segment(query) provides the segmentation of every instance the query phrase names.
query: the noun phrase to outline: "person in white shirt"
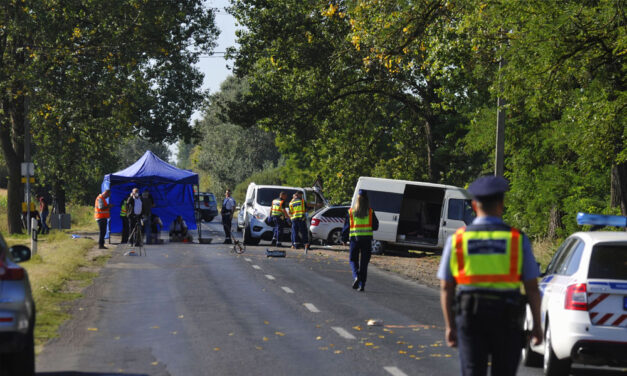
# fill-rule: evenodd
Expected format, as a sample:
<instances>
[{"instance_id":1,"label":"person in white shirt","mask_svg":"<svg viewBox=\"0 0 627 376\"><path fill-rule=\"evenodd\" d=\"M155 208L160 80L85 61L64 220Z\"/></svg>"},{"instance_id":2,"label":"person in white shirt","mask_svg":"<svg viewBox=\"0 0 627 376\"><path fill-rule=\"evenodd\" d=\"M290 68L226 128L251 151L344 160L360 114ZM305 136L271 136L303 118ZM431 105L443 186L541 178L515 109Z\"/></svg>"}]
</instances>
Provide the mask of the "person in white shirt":
<instances>
[{"instance_id":1,"label":"person in white shirt","mask_svg":"<svg viewBox=\"0 0 627 376\"><path fill-rule=\"evenodd\" d=\"M135 246L140 246L140 239L137 228L138 229L137 225L141 226L142 212L143 207L138 188L133 188L132 192L127 201L126 207L129 214L129 221L130 225L129 229L132 235L128 242L132 241Z\"/></svg>"},{"instance_id":2,"label":"person in white shirt","mask_svg":"<svg viewBox=\"0 0 627 376\"><path fill-rule=\"evenodd\" d=\"M231 230L233 215L236 206L236 202L231 196L231 192L228 188L225 193L225 198L222 205L221 214L222 218L222 222L224 229L225 235L225 239L224 244L232 244L231 235Z\"/></svg>"}]
</instances>

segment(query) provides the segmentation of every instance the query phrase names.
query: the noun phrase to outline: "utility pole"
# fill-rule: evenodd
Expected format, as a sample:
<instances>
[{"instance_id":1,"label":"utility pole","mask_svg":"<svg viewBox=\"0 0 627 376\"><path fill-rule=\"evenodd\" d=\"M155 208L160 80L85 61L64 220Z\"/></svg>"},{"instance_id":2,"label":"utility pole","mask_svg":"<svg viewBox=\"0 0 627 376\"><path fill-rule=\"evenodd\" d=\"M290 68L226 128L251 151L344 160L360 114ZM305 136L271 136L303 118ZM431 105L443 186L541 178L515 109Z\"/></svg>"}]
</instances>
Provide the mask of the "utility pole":
<instances>
[{"instance_id":1,"label":"utility pole","mask_svg":"<svg viewBox=\"0 0 627 376\"><path fill-rule=\"evenodd\" d=\"M504 157L505 135L505 108L504 110L505 100L501 97L500 93L497 99L497 119L496 140L495 163L495 176L503 176L504 170ZM501 69L504 64L502 57L499 62L499 77Z\"/></svg>"}]
</instances>

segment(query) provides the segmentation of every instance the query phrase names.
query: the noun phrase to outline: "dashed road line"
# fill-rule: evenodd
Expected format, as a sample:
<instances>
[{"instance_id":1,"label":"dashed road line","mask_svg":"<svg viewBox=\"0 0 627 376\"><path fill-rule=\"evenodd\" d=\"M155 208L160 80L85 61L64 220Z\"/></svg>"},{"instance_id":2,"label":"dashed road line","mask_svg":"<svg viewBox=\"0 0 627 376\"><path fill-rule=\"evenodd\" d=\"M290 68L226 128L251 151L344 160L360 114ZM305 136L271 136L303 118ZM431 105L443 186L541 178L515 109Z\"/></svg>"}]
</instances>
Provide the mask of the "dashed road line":
<instances>
[{"instance_id":1,"label":"dashed road line","mask_svg":"<svg viewBox=\"0 0 627 376\"><path fill-rule=\"evenodd\" d=\"M405 373L398 368L394 366L387 366L389 367L384 367L384 370L388 372L390 374L394 376L407 376Z\"/></svg>"},{"instance_id":2,"label":"dashed road line","mask_svg":"<svg viewBox=\"0 0 627 376\"><path fill-rule=\"evenodd\" d=\"M357 338L349 332L344 329L345 328L337 327L331 327L331 329L335 331L337 334L346 339L347 339L353 340Z\"/></svg>"},{"instance_id":3,"label":"dashed road line","mask_svg":"<svg viewBox=\"0 0 627 376\"><path fill-rule=\"evenodd\" d=\"M265 275L267 279L271 280L275 280L275 277L271 275L267 274Z\"/></svg>"},{"instance_id":4,"label":"dashed road line","mask_svg":"<svg viewBox=\"0 0 627 376\"><path fill-rule=\"evenodd\" d=\"M248 262L252 262L252 259L248 258L244 258L244 260Z\"/></svg>"},{"instance_id":5,"label":"dashed road line","mask_svg":"<svg viewBox=\"0 0 627 376\"><path fill-rule=\"evenodd\" d=\"M310 303L304 303L303 305L310 311L314 313L318 313L320 312L316 306Z\"/></svg>"},{"instance_id":6,"label":"dashed road line","mask_svg":"<svg viewBox=\"0 0 627 376\"><path fill-rule=\"evenodd\" d=\"M281 287L285 292L289 294L293 294L294 292L293 290L288 287L284 286L282 287Z\"/></svg>"},{"instance_id":7,"label":"dashed road line","mask_svg":"<svg viewBox=\"0 0 627 376\"><path fill-rule=\"evenodd\" d=\"M261 267L257 265L252 265L253 268L259 270L261 270Z\"/></svg>"}]
</instances>

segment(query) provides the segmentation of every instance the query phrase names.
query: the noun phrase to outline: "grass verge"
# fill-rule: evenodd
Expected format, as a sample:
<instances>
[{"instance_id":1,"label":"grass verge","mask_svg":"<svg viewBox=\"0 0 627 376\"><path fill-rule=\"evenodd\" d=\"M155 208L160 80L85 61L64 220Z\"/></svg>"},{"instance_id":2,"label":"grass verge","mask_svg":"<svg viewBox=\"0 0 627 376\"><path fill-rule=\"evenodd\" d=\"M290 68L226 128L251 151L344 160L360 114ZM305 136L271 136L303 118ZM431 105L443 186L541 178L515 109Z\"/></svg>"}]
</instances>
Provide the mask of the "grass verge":
<instances>
[{"instance_id":1,"label":"grass verge","mask_svg":"<svg viewBox=\"0 0 627 376\"><path fill-rule=\"evenodd\" d=\"M81 290L91 284L97 273L93 269L106 263L108 256L99 255L95 256L89 254L95 245L95 241L88 238L73 239L69 234L59 231L53 231L48 235L39 238L37 254L29 261L21 264L28 272L37 311L35 333L35 341L38 351L44 343L58 335L58 328L69 316L67 303L82 297ZM22 236L6 238L9 244L23 244L30 245L29 239ZM68 289L70 281L74 288Z\"/></svg>"}]
</instances>

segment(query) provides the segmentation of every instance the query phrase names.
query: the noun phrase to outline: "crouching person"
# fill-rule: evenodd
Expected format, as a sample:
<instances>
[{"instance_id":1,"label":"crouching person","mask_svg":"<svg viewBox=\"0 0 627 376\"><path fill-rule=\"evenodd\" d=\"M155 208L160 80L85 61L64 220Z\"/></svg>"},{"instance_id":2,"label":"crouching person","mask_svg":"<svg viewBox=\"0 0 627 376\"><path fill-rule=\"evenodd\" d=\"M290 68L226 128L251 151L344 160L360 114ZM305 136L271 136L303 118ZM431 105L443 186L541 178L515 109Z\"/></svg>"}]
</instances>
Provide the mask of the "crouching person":
<instances>
[{"instance_id":1,"label":"crouching person","mask_svg":"<svg viewBox=\"0 0 627 376\"><path fill-rule=\"evenodd\" d=\"M180 215L171 223L169 234L170 242L189 242L193 241L193 237L189 234L187 225Z\"/></svg>"}]
</instances>

